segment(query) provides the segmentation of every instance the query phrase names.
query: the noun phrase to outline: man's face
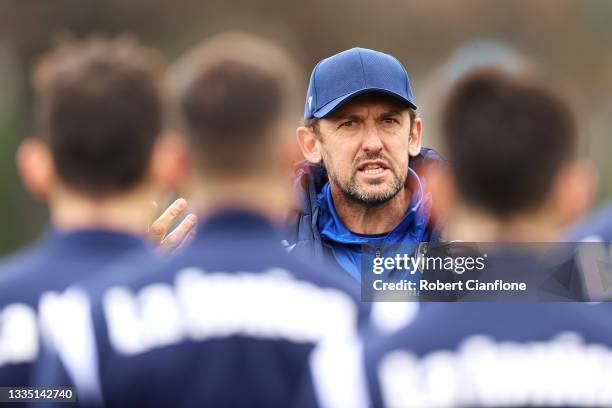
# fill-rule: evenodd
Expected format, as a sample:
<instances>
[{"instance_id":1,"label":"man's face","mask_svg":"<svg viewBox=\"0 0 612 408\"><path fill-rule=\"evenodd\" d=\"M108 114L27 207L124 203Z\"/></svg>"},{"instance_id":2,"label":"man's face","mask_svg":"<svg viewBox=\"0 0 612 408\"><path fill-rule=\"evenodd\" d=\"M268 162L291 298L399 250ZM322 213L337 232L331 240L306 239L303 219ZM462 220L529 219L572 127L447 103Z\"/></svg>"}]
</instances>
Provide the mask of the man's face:
<instances>
[{"instance_id":1,"label":"man's face","mask_svg":"<svg viewBox=\"0 0 612 408\"><path fill-rule=\"evenodd\" d=\"M319 150L334 190L338 189L348 200L369 206L375 206L391 200L403 187L407 177L407 171L411 142L411 124L409 110L402 104L390 96L379 94L365 94L350 101L330 116L319 121ZM420 132L417 141L420 150Z\"/></svg>"}]
</instances>

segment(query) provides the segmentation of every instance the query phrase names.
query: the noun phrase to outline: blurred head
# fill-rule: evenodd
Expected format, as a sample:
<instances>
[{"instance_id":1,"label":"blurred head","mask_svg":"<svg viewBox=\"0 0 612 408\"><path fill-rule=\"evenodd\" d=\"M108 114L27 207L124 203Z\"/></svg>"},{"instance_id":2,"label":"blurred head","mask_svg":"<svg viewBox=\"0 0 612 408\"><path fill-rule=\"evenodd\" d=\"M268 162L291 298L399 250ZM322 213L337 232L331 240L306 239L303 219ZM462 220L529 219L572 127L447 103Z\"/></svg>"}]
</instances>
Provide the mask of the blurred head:
<instances>
[{"instance_id":1,"label":"blurred head","mask_svg":"<svg viewBox=\"0 0 612 408\"><path fill-rule=\"evenodd\" d=\"M587 209L592 193L592 181L587 170L578 160L578 132L573 113L566 102L533 73L514 73L490 67L475 70L461 78L451 90L443 110L443 135L453 172L452 177L456 193L465 205L499 220L508 220L525 215L538 214L553 218L560 224L566 224Z\"/></svg>"},{"instance_id":2,"label":"blurred head","mask_svg":"<svg viewBox=\"0 0 612 408\"><path fill-rule=\"evenodd\" d=\"M327 58L317 64L312 73L305 106L305 124L297 130L297 137L304 156L310 162L323 164L327 171L332 189L342 194L348 201L367 206L375 206L389 201L403 188L407 177L409 156L419 155L421 145L421 121L416 116L411 87L406 71L399 61L390 55L362 48L353 48Z\"/></svg>"},{"instance_id":3,"label":"blurred head","mask_svg":"<svg viewBox=\"0 0 612 408\"><path fill-rule=\"evenodd\" d=\"M186 136L197 175L204 176L210 181L228 182L268 177L279 172L285 150L288 145L286 136L287 124L296 120L290 117L297 108L296 98L300 80L299 71L294 61L283 49L263 39L240 33L224 33L201 43L180 59L172 70L170 80L175 123Z\"/></svg>"},{"instance_id":4,"label":"blurred head","mask_svg":"<svg viewBox=\"0 0 612 408\"><path fill-rule=\"evenodd\" d=\"M169 171L172 163L164 163L165 170L161 167L162 157L152 160L154 150L163 155L163 149L155 149L162 128L162 107L160 91L160 82L163 66L158 54L137 44L134 40L127 38L107 39L92 38L85 40L64 42L43 57L36 66L32 78L35 102L35 123L39 138L27 139L22 145L18 154L19 167L28 186L36 193L44 197L50 195L57 186L94 199L101 199L126 193L151 180L155 164L158 171Z\"/></svg>"}]
</instances>

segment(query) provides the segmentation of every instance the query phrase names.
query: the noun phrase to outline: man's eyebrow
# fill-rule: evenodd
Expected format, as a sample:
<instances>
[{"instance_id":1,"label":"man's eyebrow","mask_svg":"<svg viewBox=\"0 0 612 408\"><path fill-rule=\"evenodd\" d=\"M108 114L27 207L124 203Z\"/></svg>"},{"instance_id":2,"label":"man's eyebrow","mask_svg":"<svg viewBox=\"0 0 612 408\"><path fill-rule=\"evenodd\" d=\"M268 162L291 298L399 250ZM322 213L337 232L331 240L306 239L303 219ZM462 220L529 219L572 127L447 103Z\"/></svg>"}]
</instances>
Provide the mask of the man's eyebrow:
<instances>
[{"instance_id":1,"label":"man's eyebrow","mask_svg":"<svg viewBox=\"0 0 612 408\"><path fill-rule=\"evenodd\" d=\"M339 113L332 115L330 119L336 121L347 120L351 120L356 121L360 119L360 116L356 114L352 113Z\"/></svg>"},{"instance_id":2,"label":"man's eyebrow","mask_svg":"<svg viewBox=\"0 0 612 408\"><path fill-rule=\"evenodd\" d=\"M402 110L400 109L390 109L383 112L378 116L380 117L399 116L403 115L402 114Z\"/></svg>"}]
</instances>

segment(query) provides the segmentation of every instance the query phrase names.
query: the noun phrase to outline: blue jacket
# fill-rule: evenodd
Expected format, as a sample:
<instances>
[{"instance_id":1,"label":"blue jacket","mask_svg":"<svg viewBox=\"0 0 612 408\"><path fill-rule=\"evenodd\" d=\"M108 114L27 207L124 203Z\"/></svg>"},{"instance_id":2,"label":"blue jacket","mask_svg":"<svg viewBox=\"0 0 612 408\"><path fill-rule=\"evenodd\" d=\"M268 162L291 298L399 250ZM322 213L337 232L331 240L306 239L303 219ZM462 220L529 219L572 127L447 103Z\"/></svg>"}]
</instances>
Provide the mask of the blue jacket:
<instances>
[{"instance_id":1,"label":"blue jacket","mask_svg":"<svg viewBox=\"0 0 612 408\"><path fill-rule=\"evenodd\" d=\"M322 214L319 196L328 180L327 174L324 167L306 162L301 162L298 167L294 181L294 188L299 207L291 212L289 221L290 231L288 242L290 250L299 258L311 261L314 259L337 263L330 245L322 238L319 226L319 221ZM433 167L444 165L444 160L434 149L422 148L421 153L410 160L409 166L421 179L426 181L428 173ZM426 229L429 242L441 242L440 226L428 216Z\"/></svg>"}]
</instances>

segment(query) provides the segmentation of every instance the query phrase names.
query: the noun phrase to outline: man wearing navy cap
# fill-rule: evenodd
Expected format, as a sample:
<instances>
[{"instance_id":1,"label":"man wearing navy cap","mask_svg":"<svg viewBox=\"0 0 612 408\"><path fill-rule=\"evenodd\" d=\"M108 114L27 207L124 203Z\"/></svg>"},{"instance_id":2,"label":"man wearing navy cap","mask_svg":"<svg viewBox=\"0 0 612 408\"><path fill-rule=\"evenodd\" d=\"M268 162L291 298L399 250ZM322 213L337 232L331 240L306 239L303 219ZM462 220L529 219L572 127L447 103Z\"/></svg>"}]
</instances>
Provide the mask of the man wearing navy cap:
<instances>
[{"instance_id":1,"label":"man wearing navy cap","mask_svg":"<svg viewBox=\"0 0 612 408\"><path fill-rule=\"evenodd\" d=\"M298 171L296 185L302 196L302 207L298 211L291 249L299 255L332 258L359 282L362 245L367 245L375 250L377 256L386 256L389 245L402 244L403 250L415 251L419 243L433 240L438 234L430 216L431 199L425 188L423 176L431 165L443 163L436 152L421 147L422 121L415 114L416 108L407 72L397 59L387 54L363 48L353 48L322 60L313 70L308 88L304 113L304 125L297 129L297 138L305 159Z\"/></svg>"}]
</instances>

